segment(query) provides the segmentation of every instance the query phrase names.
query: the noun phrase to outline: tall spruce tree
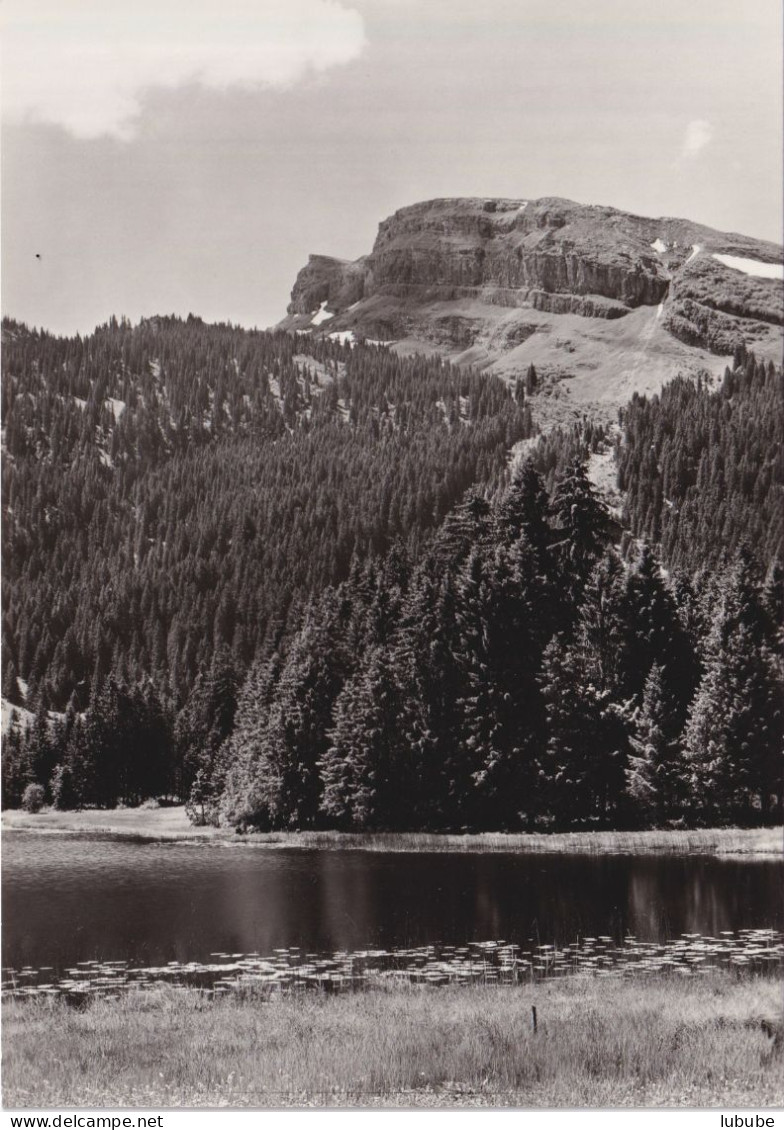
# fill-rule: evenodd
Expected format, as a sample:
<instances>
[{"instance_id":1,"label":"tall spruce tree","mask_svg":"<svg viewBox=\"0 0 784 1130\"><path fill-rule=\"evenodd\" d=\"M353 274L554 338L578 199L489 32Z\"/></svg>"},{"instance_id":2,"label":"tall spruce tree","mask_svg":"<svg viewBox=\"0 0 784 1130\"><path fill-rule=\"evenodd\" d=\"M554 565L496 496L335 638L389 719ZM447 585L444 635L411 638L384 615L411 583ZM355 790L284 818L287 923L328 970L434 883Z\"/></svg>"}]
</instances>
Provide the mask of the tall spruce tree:
<instances>
[{"instance_id":1,"label":"tall spruce tree","mask_svg":"<svg viewBox=\"0 0 784 1130\"><path fill-rule=\"evenodd\" d=\"M648 674L654 665L658 665L682 722L694 692L699 673L695 659L695 645L689 638L679 617L675 600L664 579L658 560L647 543L643 543L637 563L628 573L623 594L623 617L622 636L618 643L618 657L623 695L640 701Z\"/></svg>"},{"instance_id":2,"label":"tall spruce tree","mask_svg":"<svg viewBox=\"0 0 784 1130\"><path fill-rule=\"evenodd\" d=\"M200 790L210 789L215 797L219 795L222 782L213 778L218 752L233 728L238 689L238 678L229 649L223 645L214 652L207 670L198 677L186 704L178 717L174 735L178 769L178 792L186 798L198 774L201 770Z\"/></svg>"},{"instance_id":3,"label":"tall spruce tree","mask_svg":"<svg viewBox=\"0 0 784 1130\"><path fill-rule=\"evenodd\" d=\"M335 704L334 725L330 733L331 743L321 762L323 789L322 808L327 818L341 827L357 830L411 828L415 819L417 791L415 752L407 738L402 690L397 681L395 663L386 647L376 646L366 657L361 669L348 679Z\"/></svg>"},{"instance_id":4,"label":"tall spruce tree","mask_svg":"<svg viewBox=\"0 0 784 1130\"><path fill-rule=\"evenodd\" d=\"M328 748L333 706L342 686L346 672L346 657L334 630L336 626L327 615L326 621L311 609L292 644L275 687L269 710L269 718L261 739L261 753L257 762L253 779L258 817L267 826L274 828L307 828L318 823L322 788L320 765Z\"/></svg>"},{"instance_id":5,"label":"tall spruce tree","mask_svg":"<svg viewBox=\"0 0 784 1130\"><path fill-rule=\"evenodd\" d=\"M594 565L600 556L609 533L609 517L606 507L600 500L588 477L585 461L579 456L570 462L554 493L552 507L555 530L552 548L566 603L565 615L573 617L581 600L583 589ZM570 626L567 618L563 627Z\"/></svg>"},{"instance_id":6,"label":"tall spruce tree","mask_svg":"<svg viewBox=\"0 0 784 1130\"><path fill-rule=\"evenodd\" d=\"M245 829L252 827L269 827L269 814L265 799L264 773L265 734L269 719L269 713L280 672L281 660L276 651L271 656L261 657L252 664L239 693L233 731L220 750L219 757L225 768L219 804L220 822ZM262 782L261 791L258 787L259 776Z\"/></svg>"},{"instance_id":7,"label":"tall spruce tree","mask_svg":"<svg viewBox=\"0 0 784 1130\"><path fill-rule=\"evenodd\" d=\"M580 652L588 681L606 701L623 702L624 665L623 644L625 622L624 596L626 579L623 565L616 551L608 550L595 566L586 583L576 622L574 645Z\"/></svg>"},{"instance_id":8,"label":"tall spruce tree","mask_svg":"<svg viewBox=\"0 0 784 1130\"><path fill-rule=\"evenodd\" d=\"M639 825L660 827L681 814L685 797L685 777L679 739L680 729L679 712L665 681L662 667L654 663L646 680L640 707L634 712L629 740L630 750L626 772L627 789L631 802L632 817Z\"/></svg>"},{"instance_id":9,"label":"tall spruce tree","mask_svg":"<svg viewBox=\"0 0 784 1130\"><path fill-rule=\"evenodd\" d=\"M456 579L451 571L442 572L432 559L426 559L414 575L403 607L401 628L395 652L399 683L403 690L407 706L405 717L410 728L407 736L416 752L419 784L416 805L420 826L435 828L465 827L472 772L462 739L458 702L465 690L465 672L457 613Z\"/></svg>"},{"instance_id":10,"label":"tall spruce tree","mask_svg":"<svg viewBox=\"0 0 784 1130\"><path fill-rule=\"evenodd\" d=\"M4 808L14 808L20 806L25 787L34 781L33 774L27 754L24 732L18 711L13 708L10 713L6 731L3 736L2 767L2 804Z\"/></svg>"},{"instance_id":11,"label":"tall spruce tree","mask_svg":"<svg viewBox=\"0 0 784 1130\"><path fill-rule=\"evenodd\" d=\"M761 588L752 555L743 548L723 583L705 653L703 676L689 711L684 740L696 815L704 821L754 823L779 818L782 810L782 774L781 751L784 744L784 681L781 657L766 641L766 618Z\"/></svg>"},{"instance_id":12,"label":"tall spruce tree","mask_svg":"<svg viewBox=\"0 0 784 1130\"><path fill-rule=\"evenodd\" d=\"M450 512L436 536L432 551L433 556L442 568L458 569L475 547L486 545L491 536L491 513L490 504L479 490L471 489L460 503Z\"/></svg>"},{"instance_id":13,"label":"tall spruce tree","mask_svg":"<svg viewBox=\"0 0 784 1130\"><path fill-rule=\"evenodd\" d=\"M541 685L547 713L547 741L541 752L539 764L540 792L547 817L557 827L611 826L624 819L624 793L627 750L626 728L622 711L592 682L584 650L560 637L554 637L544 652Z\"/></svg>"},{"instance_id":14,"label":"tall spruce tree","mask_svg":"<svg viewBox=\"0 0 784 1130\"><path fill-rule=\"evenodd\" d=\"M522 465L515 468L510 485L502 497L497 510L496 523L499 539L508 546L524 534L530 547L541 562L545 561L546 553L552 539L549 498L542 479L530 457Z\"/></svg>"},{"instance_id":15,"label":"tall spruce tree","mask_svg":"<svg viewBox=\"0 0 784 1130\"><path fill-rule=\"evenodd\" d=\"M503 769L514 754L513 742L504 708L505 691L496 663L498 642L496 608L500 578L494 564L485 557L479 548L474 547L458 579L457 611L461 637L461 653L464 670L464 692L459 702L461 725L459 739L466 752L470 775L465 797L465 807L470 823L485 827L492 821L497 788L504 776Z\"/></svg>"},{"instance_id":16,"label":"tall spruce tree","mask_svg":"<svg viewBox=\"0 0 784 1130\"><path fill-rule=\"evenodd\" d=\"M535 805L534 791L533 749L541 734L543 721L537 680L544 643L537 629L537 608L542 592L536 568L536 556L522 536L509 551L500 546L489 559L474 551L459 576L457 602L466 688L460 701L461 735L472 768L471 787L466 799L473 822L483 827L516 827L530 815ZM547 609L544 599L541 616L546 623Z\"/></svg>"}]
</instances>

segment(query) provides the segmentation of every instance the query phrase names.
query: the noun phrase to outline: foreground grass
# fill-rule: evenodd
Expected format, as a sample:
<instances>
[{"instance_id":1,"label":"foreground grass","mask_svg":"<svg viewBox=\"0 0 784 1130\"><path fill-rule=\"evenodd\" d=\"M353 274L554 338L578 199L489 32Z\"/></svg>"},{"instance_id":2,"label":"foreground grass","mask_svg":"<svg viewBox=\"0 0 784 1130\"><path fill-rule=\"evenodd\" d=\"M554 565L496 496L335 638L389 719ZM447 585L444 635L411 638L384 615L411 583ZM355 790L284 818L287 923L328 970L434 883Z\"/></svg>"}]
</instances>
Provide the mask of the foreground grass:
<instances>
[{"instance_id":1,"label":"foreground grass","mask_svg":"<svg viewBox=\"0 0 784 1130\"><path fill-rule=\"evenodd\" d=\"M47 833L105 833L139 839L230 843L261 847L332 848L375 851L558 852L598 854L693 853L719 855L781 856L784 852L784 828L665 830L633 832L611 831L561 833L487 833L473 834L296 832L252 834L242 838L227 829L197 828L188 822L183 806L163 808L146 808L60 812L49 808L35 815L18 810L9 810L2 813L2 830Z\"/></svg>"},{"instance_id":2,"label":"foreground grass","mask_svg":"<svg viewBox=\"0 0 784 1130\"><path fill-rule=\"evenodd\" d=\"M310 995L266 1000L254 995L207 1000L195 990L161 990L96 1001L80 1012L55 999L7 1003L3 1016L4 1103L6 1107L109 1107L373 1105L437 1106L460 1105L574 1107L653 1106L677 1107L728 1106L776 1107L784 1102L784 1048L770 1033L781 1030L782 979L745 978L717 972L701 978L664 977L623 981L576 977L532 987L383 987L345 996ZM531 1004L538 1010L538 1033L531 1031Z\"/></svg>"}]
</instances>

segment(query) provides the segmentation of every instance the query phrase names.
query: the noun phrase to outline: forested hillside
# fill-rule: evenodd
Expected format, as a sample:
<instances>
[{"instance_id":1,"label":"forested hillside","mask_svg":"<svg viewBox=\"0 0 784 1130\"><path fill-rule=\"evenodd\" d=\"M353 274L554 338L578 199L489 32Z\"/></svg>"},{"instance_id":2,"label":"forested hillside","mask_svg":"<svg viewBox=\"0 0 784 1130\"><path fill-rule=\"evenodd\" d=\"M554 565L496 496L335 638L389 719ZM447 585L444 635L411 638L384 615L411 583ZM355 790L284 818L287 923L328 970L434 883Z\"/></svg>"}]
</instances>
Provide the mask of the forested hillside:
<instances>
[{"instance_id":1,"label":"forested hillside","mask_svg":"<svg viewBox=\"0 0 784 1130\"><path fill-rule=\"evenodd\" d=\"M780 588L745 545L725 569L693 579L683 572L666 577L648 544L632 546L625 563L612 543L613 528L577 457L566 469L550 498L530 461L492 507L473 494L449 516L421 563L411 573L388 561L325 596L308 616L285 655L261 656L238 693L235 723L228 741L211 751L197 742L195 815L242 827L272 828L334 826L346 829L483 829L629 827L684 823L763 822L781 818L782 677Z\"/></svg>"},{"instance_id":2,"label":"forested hillside","mask_svg":"<svg viewBox=\"0 0 784 1130\"><path fill-rule=\"evenodd\" d=\"M630 531L611 516L586 475L586 457L606 436L589 422L540 438L509 480L509 449L533 431L526 389L420 358L404 360L382 349L157 318L138 327L113 323L87 339L57 339L6 323L4 358L4 695L36 715L28 730L12 725L4 759L3 803L18 804L31 783L58 807L136 802L151 795L187 798L192 818L247 828L549 828L769 821L781 818L782 696L780 550L782 374L740 351L719 392L680 380L651 401L636 399L624 413L617 457Z\"/></svg>"},{"instance_id":3,"label":"forested hillside","mask_svg":"<svg viewBox=\"0 0 784 1130\"><path fill-rule=\"evenodd\" d=\"M658 398L635 397L620 417L627 440L619 449L619 487L627 493L627 517L634 532L660 544L667 562L690 569L716 565L746 539L766 562L784 558L784 427L782 423L782 379L772 362L765 365L737 349L733 369L727 368L720 392L709 393L702 385L680 378L669 384Z\"/></svg>"},{"instance_id":4,"label":"forested hillside","mask_svg":"<svg viewBox=\"0 0 784 1130\"><path fill-rule=\"evenodd\" d=\"M60 339L6 322L3 349L4 650L5 670L28 681L49 706L63 711L74 692L81 710L109 671L131 681L155 674L178 701L187 695L197 674L223 646L240 670L324 584L345 580L353 557L382 553L399 538L415 556L420 544L473 482L494 483L505 471L510 445L531 432L530 415L498 380L460 372L435 360L401 360L385 350L205 325L198 320L155 319L135 327L114 322L85 339Z\"/></svg>"}]
</instances>

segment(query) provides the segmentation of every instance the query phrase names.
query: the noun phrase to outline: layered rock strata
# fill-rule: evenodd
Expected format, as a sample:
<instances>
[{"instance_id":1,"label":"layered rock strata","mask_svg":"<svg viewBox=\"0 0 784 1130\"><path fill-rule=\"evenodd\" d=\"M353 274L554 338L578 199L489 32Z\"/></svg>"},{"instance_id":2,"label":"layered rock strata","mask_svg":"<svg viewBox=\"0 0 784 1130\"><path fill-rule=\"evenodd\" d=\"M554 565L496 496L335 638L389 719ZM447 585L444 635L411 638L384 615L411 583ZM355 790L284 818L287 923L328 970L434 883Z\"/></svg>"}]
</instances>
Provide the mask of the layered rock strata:
<instances>
[{"instance_id":1,"label":"layered rock strata","mask_svg":"<svg viewBox=\"0 0 784 1130\"><path fill-rule=\"evenodd\" d=\"M472 198L435 200L404 207L382 222L371 253L353 262L320 255L311 257L296 279L284 327L322 334L351 331L358 337L433 343L459 351L481 346L483 364L497 360L498 351L515 347L532 333L548 333L560 318L626 322L633 311L652 307L656 333L720 357L729 354L741 340L770 354L780 342L784 315L784 295L780 278L781 247L740 235L722 233L687 220L645 218L607 207L583 205L557 198L526 200ZM654 331L651 323L633 321L643 327L645 350ZM522 312L516 318L492 312L496 308Z\"/></svg>"}]
</instances>

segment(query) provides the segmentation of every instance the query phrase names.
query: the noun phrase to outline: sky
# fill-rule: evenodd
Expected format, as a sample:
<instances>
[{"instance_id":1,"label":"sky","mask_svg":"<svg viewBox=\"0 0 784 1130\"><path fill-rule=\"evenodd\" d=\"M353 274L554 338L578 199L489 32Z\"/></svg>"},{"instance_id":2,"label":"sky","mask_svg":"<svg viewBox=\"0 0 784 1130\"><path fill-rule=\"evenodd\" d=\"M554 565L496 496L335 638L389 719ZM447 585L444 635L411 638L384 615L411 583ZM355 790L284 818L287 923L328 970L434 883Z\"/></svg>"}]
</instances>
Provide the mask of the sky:
<instances>
[{"instance_id":1,"label":"sky","mask_svg":"<svg viewBox=\"0 0 784 1130\"><path fill-rule=\"evenodd\" d=\"M653 216L682 216L717 228L782 242L782 17L780 0L470 0L29 0L0 0L2 68L2 313L57 333L87 333L110 317L193 313L210 320L267 328L283 317L297 272L312 252L351 259L370 251L379 222L401 206L439 196L565 197Z\"/></svg>"}]
</instances>

